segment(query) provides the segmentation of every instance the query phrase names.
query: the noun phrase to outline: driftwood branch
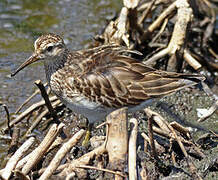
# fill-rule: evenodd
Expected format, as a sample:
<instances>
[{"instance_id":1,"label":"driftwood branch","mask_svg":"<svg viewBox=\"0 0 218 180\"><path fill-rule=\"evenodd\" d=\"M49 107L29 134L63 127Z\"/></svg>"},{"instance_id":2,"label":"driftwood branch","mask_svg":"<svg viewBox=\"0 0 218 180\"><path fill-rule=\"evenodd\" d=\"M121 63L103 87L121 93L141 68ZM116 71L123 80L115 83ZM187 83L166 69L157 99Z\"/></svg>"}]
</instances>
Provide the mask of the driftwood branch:
<instances>
[{"instance_id":1,"label":"driftwood branch","mask_svg":"<svg viewBox=\"0 0 218 180\"><path fill-rule=\"evenodd\" d=\"M74 171L76 171L76 168L81 165L87 165L94 156L104 153L106 151L105 146L105 144L102 145L96 148L92 151L91 151L77 159L72 161L73 162L66 164L64 167L66 168L58 175L64 177L68 174L69 174Z\"/></svg>"},{"instance_id":2,"label":"driftwood branch","mask_svg":"<svg viewBox=\"0 0 218 180\"><path fill-rule=\"evenodd\" d=\"M106 144L106 149L109 155L109 162L111 167L116 167L117 169L117 162L118 164L120 163L124 161L125 161L125 159L127 151L127 131L126 108L122 108L112 112L112 113L108 115L106 119L107 119L108 128L107 132L109 133L107 134L108 138ZM122 168L121 165L120 168Z\"/></svg>"},{"instance_id":3,"label":"driftwood branch","mask_svg":"<svg viewBox=\"0 0 218 180\"><path fill-rule=\"evenodd\" d=\"M34 166L41 160L44 154L53 142L54 140L60 132L64 126L65 125L61 123L58 127L57 124L52 125L44 139L36 149L32 152L30 157L29 158L29 159L23 167L22 169L22 173L26 175L26 174L30 173L29 172L32 168Z\"/></svg>"},{"instance_id":4,"label":"driftwood branch","mask_svg":"<svg viewBox=\"0 0 218 180\"><path fill-rule=\"evenodd\" d=\"M49 178L52 174L57 168L60 163L60 162L66 154L79 140L84 134L85 132L85 130L81 130L75 134L72 138L62 145L62 146L56 154L54 158L52 160L49 165L44 172L40 177L39 180L44 180L49 179Z\"/></svg>"},{"instance_id":5,"label":"driftwood branch","mask_svg":"<svg viewBox=\"0 0 218 180\"><path fill-rule=\"evenodd\" d=\"M12 172L15 168L18 162L22 157L25 153L26 152L29 150L30 146L34 143L35 139L36 138L32 137L28 139L15 153L10 159L7 164L5 168L1 170L0 171L0 176L4 179L6 180L10 178Z\"/></svg>"},{"instance_id":6,"label":"driftwood branch","mask_svg":"<svg viewBox=\"0 0 218 180\"><path fill-rule=\"evenodd\" d=\"M177 8L177 20L175 24L171 39L167 47L164 49L160 51L148 59L145 63L147 65L152 65L156 62L155 61L167 55L167 54L171 56L172 57L177 53L178 54L182 54L181 58L184 57L184 59L188 62L190 66L197 70L201 68L201 64L192 56L191 55L186 48L186 43L185 41L187 36L187 32L188 28L193 16L192 10L187 0L178 0L171 4L168 8L163 14L163 15L159 16L157 20L148 28L148 32L153 32L154 28L155 27L159 27L160 23L162 23L165 18ZM169 62L168 63L168 70L174 70L178 65L178 60L177 58L170 58Z\"/></svg>"},{"instance_id":7,"label":"driftwood branch","mask_svg":"<svg viewBox=\"0 0 218 180\"><path fill-rule=\"evenodd\" d=\"M137 159L136 156L136 144L137 140L138 124L137 119L133 118L131 119L130 120L130 125L131 131L129 139L129 145L128 160L129 174L129 178L130 180L134 180L137 179L137 175L136 160Z\"/></svg>"}]
</instances>

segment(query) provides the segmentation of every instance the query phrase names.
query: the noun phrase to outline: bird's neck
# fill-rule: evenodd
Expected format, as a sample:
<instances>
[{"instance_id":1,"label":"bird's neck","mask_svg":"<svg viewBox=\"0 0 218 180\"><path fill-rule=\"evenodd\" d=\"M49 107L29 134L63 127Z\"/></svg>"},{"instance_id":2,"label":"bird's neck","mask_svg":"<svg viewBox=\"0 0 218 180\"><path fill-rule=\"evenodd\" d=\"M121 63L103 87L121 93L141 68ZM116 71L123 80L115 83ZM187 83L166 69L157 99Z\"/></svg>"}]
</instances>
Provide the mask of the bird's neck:
<instances>
[{"instance_id":1,"label":"bird's neck","mask_svg":"<svg viewBox=\"0 0 218 180\"><path fill-rule=\"evenodd\" d=\"M64 53L63 53L59 56L51 58L52 59L46 59L48 60L44 61L44 65L47 81L50 82L52 74L53 74L64 67L65 63L67 62L67 58L68 50L66 49Z\"/></svg>"}]
</instances>

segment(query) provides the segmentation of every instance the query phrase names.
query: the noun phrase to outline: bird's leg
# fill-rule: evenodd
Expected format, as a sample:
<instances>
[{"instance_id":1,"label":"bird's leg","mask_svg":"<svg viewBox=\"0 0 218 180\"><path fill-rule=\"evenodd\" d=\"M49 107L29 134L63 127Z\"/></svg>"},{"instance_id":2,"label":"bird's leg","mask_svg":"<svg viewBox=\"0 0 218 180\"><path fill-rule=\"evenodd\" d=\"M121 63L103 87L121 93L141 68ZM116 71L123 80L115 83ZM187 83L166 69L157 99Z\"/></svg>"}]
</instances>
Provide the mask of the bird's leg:
<instances>
[{"instance_id":1,"label":"bird's leg","mask_svg":"<svg viewBox=\"0 0 218 180\"><path fill-rule=\"evenodd\" d=\"M82 146L87 146L90 139L91 132L93 125L93 123L88 122L86 133L85 137L82 143Z\"/></svg>"}]
</instances>

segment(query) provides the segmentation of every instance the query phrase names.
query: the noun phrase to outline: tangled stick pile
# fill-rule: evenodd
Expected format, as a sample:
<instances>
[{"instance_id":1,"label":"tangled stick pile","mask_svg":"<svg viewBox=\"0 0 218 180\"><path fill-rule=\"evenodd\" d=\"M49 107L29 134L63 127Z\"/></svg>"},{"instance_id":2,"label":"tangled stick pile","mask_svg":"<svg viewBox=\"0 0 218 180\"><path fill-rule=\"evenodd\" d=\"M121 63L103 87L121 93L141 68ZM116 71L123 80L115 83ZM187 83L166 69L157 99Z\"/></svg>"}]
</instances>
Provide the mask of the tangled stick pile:
<instances>
[{"instance_id":1,"label":"tangled stick pile","mask_svg":"<svg viewBox=\"0 0 218 180\"><path fill-rule=\"evenodd\" d=\"M4 179L8 179L11 177L29 179L48 179L54 177L72 179L76 178L89 179L109 179L113 178L118 179L125 179L127 176L130 179L137 179L140 175L142 179L151 179L169 177L173 175L190 177L194 179L202 179L207 176L209 172L215 171L217 174L217 158L210 162L208 167L202 174L194 164L193 159L201 160L207 157L199 146L203 142L209 139L213 142L217 139L217 134L213 133L206 137L201 138L198 145L194 142L191 136L190 129L174 122L168 123L165 119L155 112L149 109L143 110L148 117L148 133L138 133L138 121L131 117L128 129L126 109L120 109L111 113L107 118L106 122L106 136L100 136L94 137L91 141L91 151L78 147L85 131L78 128L74 129L69 136L63 129L68 125L61 123L57 123L58 119L63 122L67 111L56 97L51 94L49 89L47 89L48 97L42 84L36 80L36 85L40 88L17 110L16 114L32 97L41 92L44 99L32 105L1 129L13 131L12 136L10 159L8 161L4 169L0 170L0 176ZM180 72L187 70L194 72L202 71L206 77L209 71L211 75L207 77L209 82L216 84L217 80L216 74L218 69L216 61L218 54L216 45L217 37L217 33L215 27L215 10L212 8L213 4L207 0L154 0L146 2L137 0L123 0L124 5L118 17L110 22L101 35L96 36L95 46L100 44L113 43L126 46L130 49L140 51L143 55L139 57L145 64L156 68ZM46 117L46 125L49 129L44 139L39 143L37 143L35 137L27 138L39 124L41 124L44 117ZM25 118L33 122L21 140L22 144L18 150L19 134L18 126ZM209 89L206 91L214 96L215 102L211 114L217 110L217 100L215 95ZM144 150L139 150L139 144L137 136L143 137ZM186 169L182 169L179 164L184 161L186 162ZM145 154L143 158L138 155L143 152ZM32 144L40 144L37 147ZM57 117L55 111L59 112ZM73 116L75 119L79 116ZM55 123L50 127L51 123ZM62 136L67 135L67 138Z\"/></svg>"}]
</instances>

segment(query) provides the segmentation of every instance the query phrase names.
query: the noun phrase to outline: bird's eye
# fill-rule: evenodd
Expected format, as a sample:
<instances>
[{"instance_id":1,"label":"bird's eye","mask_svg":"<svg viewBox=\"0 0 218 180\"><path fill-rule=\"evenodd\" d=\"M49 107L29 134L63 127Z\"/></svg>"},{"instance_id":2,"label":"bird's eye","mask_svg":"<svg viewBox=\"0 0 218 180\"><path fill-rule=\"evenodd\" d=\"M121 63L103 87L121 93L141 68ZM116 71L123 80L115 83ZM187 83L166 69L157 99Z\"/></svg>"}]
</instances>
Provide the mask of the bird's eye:
<instances>
[{"instance_id":1,"label":"bird's eye","mask_svg":"<svg viewBox=\"0 0 218 180\"><path fill-rule=\"evenodd\" d=\"M47 46L47 51L50 52L52 51L53 47L54 46L49 46L48 48Z\"/></svg>"}]
</instances>

